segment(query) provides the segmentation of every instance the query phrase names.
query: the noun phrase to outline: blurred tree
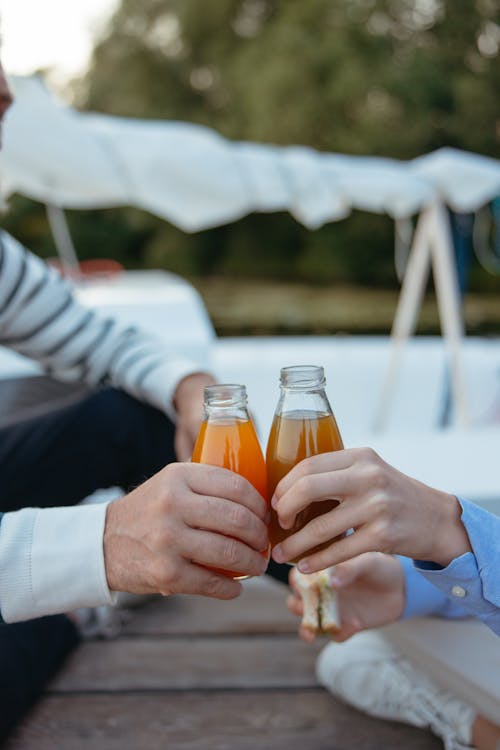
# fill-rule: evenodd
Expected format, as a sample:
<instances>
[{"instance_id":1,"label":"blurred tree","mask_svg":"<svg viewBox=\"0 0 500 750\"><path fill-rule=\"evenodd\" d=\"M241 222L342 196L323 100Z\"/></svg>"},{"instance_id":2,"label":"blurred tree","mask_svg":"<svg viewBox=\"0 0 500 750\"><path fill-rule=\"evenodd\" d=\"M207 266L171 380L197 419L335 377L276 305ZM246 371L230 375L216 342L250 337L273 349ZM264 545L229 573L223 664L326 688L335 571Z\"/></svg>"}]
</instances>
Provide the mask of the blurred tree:
<instances>
[{"instance_id":1,"label":"blurred tree","mask_svg":"<svg viewBox=\"0 0 500 750\"><path fill-rule=\"evenodd\" d=\"M82 108L133 117L176 119L205 124L231 138L306 145L322 150L410 158L447 144L500 157L498 106L500 83L498 57L500 34L498 0L237 0L212 0L208 5L198 0L123 0L97 42L88 74L74 86L76 100ZM163 265L185 273L232 273L394 284L391 221L368 214L309 233L287 215L251 216L230 226L188 236L152 217L145 217L138 234L136 212L114 212L134 238L124 246L135 249L139 263ZM99 221L94 217L84 240L95 247Z\"/></svg>"}]
</instances>

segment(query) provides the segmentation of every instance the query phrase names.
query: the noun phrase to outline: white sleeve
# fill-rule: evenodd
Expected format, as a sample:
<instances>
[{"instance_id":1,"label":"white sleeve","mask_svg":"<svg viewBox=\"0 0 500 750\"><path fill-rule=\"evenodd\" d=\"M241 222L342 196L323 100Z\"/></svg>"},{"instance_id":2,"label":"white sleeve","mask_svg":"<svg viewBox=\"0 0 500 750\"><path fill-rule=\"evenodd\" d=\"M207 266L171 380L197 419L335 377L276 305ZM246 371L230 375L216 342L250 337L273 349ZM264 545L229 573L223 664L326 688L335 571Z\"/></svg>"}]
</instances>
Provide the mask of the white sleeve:
<instances>
[{"instance_id":1,"label":"white sleeve","mask_svg":"<svg viewBox=\"0 0 500 750\"><path fill-rule=\"evenodd\" d=\"M0 610L4 622L14 622L51 614L69 612L81 606L97 606L114 603L115 595L108 589L105 571L103 544L106 504L45 509L31 508L4 514L0 530Z\"/></svg>"}]
</instances>

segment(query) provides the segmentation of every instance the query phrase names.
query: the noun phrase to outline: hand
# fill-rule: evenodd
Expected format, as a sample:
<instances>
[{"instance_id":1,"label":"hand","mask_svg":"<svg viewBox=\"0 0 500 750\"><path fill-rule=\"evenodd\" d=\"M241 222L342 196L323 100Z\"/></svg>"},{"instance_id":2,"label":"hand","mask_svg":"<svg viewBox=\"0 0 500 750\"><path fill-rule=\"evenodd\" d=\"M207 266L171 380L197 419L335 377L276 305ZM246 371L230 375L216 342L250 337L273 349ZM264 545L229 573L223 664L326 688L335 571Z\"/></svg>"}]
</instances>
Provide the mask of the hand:
<instances>
[{"instance_id":1,"label":"hand","mask_svg":"<svg viewBox=\"0 0 500 750\"><path fill-rule=\"evenodd\" d=\"M405 584L403 570L398 558L378 553L367 553L338 565L330 572L330 585L337 593L337 600L341 624L340 630L330 636L336 641L345 641L359 631L384 625L398 620L403 612L405 601ZM293 584L293 576L289 575L292 591L287 600L288 610L301 618L303 611L301 598ZM314 642L315 636L311 629L300 629L299 634L307 642Z\"/></svg>"},{"instance_id":2,"label":"hand","mask_svg":"<svg viewBox=\"0 0 500 750\"><path fill-rule=\"evenodd\" d=\"M385 462L370 448L361 448L317 455L303 461L292 469L277 486L273 503L283 528L291 528L297 514L313 502L330 498L339 499L339 506L312 521L273 549L273 557L278 563L299 558L308 550L322 543L332 542L324 550L301 560L299 570L305 573L314 572L339 563L369 551L377 551L432 561L445 567L456 557L472 549L461 519L461 508L455 496L429 487L403 474ZM335 542L335 538L352 528L355 532Z\"/></svg>"},{"instance_id":3,"label":"hand","mask_svg":"<svg viewBox=\"0 0 500 750\"><path fill-rule=\"evenodd\" d=\"M138 488L108 506L104 535L104 555L107 580L109 589L134 593L192 593L223 599L235 598L241 591L241 583L203 567L210 566L240 572L244 575L261 575L268 564L261 553L268 546L267 509L264 500L246 479L223 468L187 463L169 465Z\"/></svg>"},{"instance_id":4,"label":"hand","mask_svg":"<svg viewBox=\"0 0 500 750\"><path fill-rule=\"evenodd\" d=\"M203 387L216 383L214 379L209 373L194 373L182 379L176 389L173 400L177 415L176 428L174 440L174 447L178 461L189 461L198 434L203 412Z\"/></svg>"}]
</instances>

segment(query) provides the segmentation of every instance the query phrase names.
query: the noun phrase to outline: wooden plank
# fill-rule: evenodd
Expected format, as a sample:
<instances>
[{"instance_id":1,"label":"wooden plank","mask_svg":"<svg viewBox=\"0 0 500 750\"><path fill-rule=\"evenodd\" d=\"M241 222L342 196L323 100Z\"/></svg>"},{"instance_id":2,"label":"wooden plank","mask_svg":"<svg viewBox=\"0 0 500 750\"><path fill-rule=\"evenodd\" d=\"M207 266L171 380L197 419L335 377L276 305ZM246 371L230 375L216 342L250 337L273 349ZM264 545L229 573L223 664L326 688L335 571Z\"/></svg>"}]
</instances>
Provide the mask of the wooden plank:
<instances>
[{"instance_id":1,"label":"wooden plank","mask_svg":"<svg viewBox=\"0 0 500 750\"><path fill-rule=\"evenodd\" d=\"M303 692L272 691L263 693L241 692L166 694L89 695L52 696L41 703L5 750L157 750L162 747L172 750L344 750L442 750L442 743L427 732L394 723L372 719L336 701L320 689Z\"/></svg>"},{"instance_id":2,"label":"wooden plank","mask_svg":"<svg viewBox=\"0 0 500 750\"><path fill-rule=\"evenodd\" d=\"M124 638L108 642L98 641L85 643L68 661L64 670L52 684L51 689L57 692L75 691L152 690L179 690L215 688L250 688L309 687L317 685L314 673L315 660L321 646L317 644L313 646L303 643L295 636L282 636L278 639L264 636L257 637L141 639Z\"/></svg>"},{"instance_id":3,"label":"wooden plank","mask_svg":"<svg viewBox=\"0 0 500 750\"><path fill-rule=\"evenodd\" d=\"M285 603L288 588L273 581L260 582L249 582L245 585L243 593L235 600L221 601L201 597L187 596L178 596L170 598L159 598L138 609L132 610L122 632L127 635L158 635L256 634L277 633L298 634L298 619L289 613Z\"/></svg>"}]
</instances>

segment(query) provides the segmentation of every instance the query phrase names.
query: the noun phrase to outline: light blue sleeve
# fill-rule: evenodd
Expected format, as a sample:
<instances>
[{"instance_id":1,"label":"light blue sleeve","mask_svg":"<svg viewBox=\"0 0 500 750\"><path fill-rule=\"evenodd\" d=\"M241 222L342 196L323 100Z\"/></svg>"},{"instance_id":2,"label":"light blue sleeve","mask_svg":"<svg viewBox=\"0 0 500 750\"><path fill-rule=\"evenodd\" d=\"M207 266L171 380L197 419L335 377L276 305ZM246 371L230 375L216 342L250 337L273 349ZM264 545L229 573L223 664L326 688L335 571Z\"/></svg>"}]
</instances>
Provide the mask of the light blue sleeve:
<instances>
[{"instance_id":1,"label":"light blue sleeve","mask_svg":"<svg viewBox=\"0 0 500 750\"><path fill-rule=\"evenodd\" d=\"M441 606L436 598L432 600L436 613L454 617L459 612L477 617L500 636L500 518L466 500L458 498L462 509L462 522L466 529L473 551L464 554L452 561L447 567L443 568L434 563L422 561L414 561L414 568L426 582L436 588L443 597L451 603L451 610ZM410 595L407 607L418 607L426 593L417 586L411 574L404 568L407 576L407 591Z\"/></svg>"},{"instance_id":2,"label":"light blue sleeve","mask_svg":"<svg viewBox=\"0 0 500 750\"><path fill-rule=\"evenodd\" d=\"M435 615L448 618L458 618L468 616L468 613L448 596L426 579L415 565L413 560L403 557L399 557L404 572L405 582L406 599L402 619L413 617Z\"/></svg>"}]
</instances>

